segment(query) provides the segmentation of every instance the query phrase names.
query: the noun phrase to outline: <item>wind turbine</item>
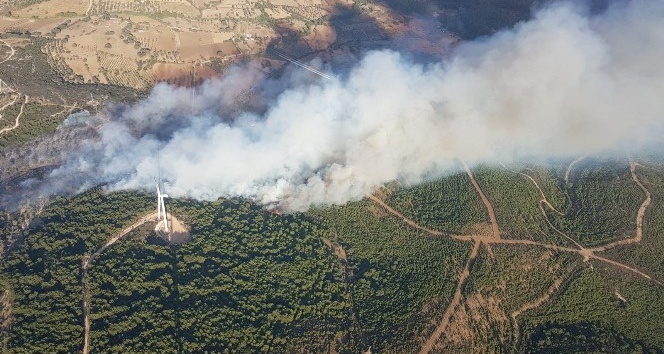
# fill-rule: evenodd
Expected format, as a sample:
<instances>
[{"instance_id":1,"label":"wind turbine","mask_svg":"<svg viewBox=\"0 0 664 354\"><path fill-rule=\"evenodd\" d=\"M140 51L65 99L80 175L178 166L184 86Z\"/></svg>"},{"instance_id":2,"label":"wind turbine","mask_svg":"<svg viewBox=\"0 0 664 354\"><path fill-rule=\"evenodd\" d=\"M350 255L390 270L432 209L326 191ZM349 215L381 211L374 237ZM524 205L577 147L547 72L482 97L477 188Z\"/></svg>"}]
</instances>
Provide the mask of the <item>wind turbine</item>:
<instances>
[{"instance_id":1,"label":"wind turbine","mask_svg":"<svg viewBox=\"0 0 664 354\"><path fill-rule=\"evenodd\" d=\"M167 194L162 194L160 188L159 184L160 183L155 180L156 187L158 200L157 207L157 215L158 219L161 218L163 219L163 223L164 229L165 232L169 232L169 230L167 216L165 208L164 199L165 198L169 197L168 196Z\"/></svg>"}]
</instances>

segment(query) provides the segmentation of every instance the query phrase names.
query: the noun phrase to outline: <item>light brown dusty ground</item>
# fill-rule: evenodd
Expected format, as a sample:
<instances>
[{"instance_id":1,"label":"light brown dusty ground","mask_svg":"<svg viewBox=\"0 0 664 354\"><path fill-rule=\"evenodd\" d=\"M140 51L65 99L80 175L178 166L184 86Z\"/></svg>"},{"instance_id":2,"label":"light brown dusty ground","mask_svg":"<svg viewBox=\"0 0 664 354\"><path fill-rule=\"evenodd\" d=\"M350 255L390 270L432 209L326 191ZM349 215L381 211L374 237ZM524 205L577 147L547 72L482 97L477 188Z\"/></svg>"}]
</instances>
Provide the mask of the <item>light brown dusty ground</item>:
<instances>
[{"instance_id":1,"label":"light brown dusty ground","mask_svg":"<svg viewBox=\"0 0 664 354\"><path fill-rule=\"evenodd\" d=\"M182 244L190 240L191 236L187 227L178 219L173 215L167 212L167 217L169 221L170 231L167 233L163 231L163 221L158 222L155 228L156 233L161 237L172 245L177 245Z\"/></svg>"}]
</instances>

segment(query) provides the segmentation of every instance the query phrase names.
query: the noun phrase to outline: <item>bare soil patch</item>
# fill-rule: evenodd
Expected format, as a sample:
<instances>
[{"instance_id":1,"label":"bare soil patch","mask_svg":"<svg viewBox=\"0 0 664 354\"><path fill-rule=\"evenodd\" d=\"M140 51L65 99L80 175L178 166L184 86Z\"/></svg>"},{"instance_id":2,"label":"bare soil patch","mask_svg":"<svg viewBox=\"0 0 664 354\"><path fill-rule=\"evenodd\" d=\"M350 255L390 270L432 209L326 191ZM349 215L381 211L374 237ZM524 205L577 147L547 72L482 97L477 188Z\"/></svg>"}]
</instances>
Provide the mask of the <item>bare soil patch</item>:
<instances>
[{"instance_id":1,"label":"bare soil patch","mask_svg":"<svg viewBox=\"0 0 664 354\"><path fill-rule=\"evenodd\" d=\"M323 25L317 25L312 28L310 34L304 38L306 42L308 42L310 46L313 50L322 50L327 48L331 45L336 41L336 33L331 26Z\"/></svg>"},{"instance_id":2,"label":"bare soil patch","mask_svg":"<svg viewBox=\"0 0 664 354\"><path fill-rule=\"evenodd\" d=\"M334 252L338 259L344 262L347 262L347 258L345 250L342 245L336 243L331 240L326 238L322 238L324 244Z\"/></svg>"},{"instance_id":3,"label":"bare soil patch","mask_svg":"<svg viewBox=\"0 0 664 354\"><path fill-rule=\"evenodd\" d=\"M18 19L12 18L2 18L0 21L0 30L7 31L28 31L34 34L46 34L56 27L62 24L68 20L76 20L76 18L45 18L41 19L29 18L22 18ZM27 37L20 40L27 42L31 41Z\"/></svg>"},{"instance_id":4,"label":"bare soil patch","mask_svg":"<svg viewBox=\"0 0 664 354\"><path fill-rule=\"evenodd\" d=\"M163 232L163 221L160 220L155 227L156 234L161 237L172 245L179 245L185 243L191 239L191 235L187 227L178 219L172 213L167 213L167 217L169 222L170 232Z\"/></svg>"},{"instance_id":5,"label":"bare soil patch","mask_svg":"<svg viewBox=\"0 0 664 354\"><path fill-rule=\"evenodd\" d=\"M479 252L481 242L475 241L469 257L464 268L460 274L455 293L451 302L444 314L443 317L434 331L422 346L419 352L421 354L429 353L434 349L441 336L446 332L453 316L456 312L458 307L462 307L463 294L462 293L463 288L469 276L473 264Z\"/></svg>"},{"instance_id":6,"label":"bare soil patch","mask_svg":"<svg viewBox=\"0 0 664 354\"><path fill-rule=\"evenodd\" d=\"M487 337L491 335L497 335L499 342L504 344L508 341L509 335L509 321L508 317L502 308L500 299L492 296L485 296L479 293L474 293L467 298L463 306L459 306L453 315L448 328L434 347L437 351L452 352L463 347L463 351L472 352L485 352L484 342L481 337Z\"/></svg>"}]
</instances>

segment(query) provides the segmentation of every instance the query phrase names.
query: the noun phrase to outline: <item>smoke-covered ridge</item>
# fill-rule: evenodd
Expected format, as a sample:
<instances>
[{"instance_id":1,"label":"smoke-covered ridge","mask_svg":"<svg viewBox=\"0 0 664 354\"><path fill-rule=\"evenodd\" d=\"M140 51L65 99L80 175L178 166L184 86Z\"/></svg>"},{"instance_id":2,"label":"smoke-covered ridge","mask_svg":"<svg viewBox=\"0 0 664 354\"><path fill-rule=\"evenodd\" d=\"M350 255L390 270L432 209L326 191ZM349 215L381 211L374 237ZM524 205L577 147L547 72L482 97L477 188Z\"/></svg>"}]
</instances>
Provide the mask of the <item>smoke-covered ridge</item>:
<instances>
[{"instance_id":1,"label":"smoke-covered ridge","mask_svg":"<svg viewBox=\"0 0 664 354\"><path fill-rule=\"evenodd\" d=\"M632 1L615 5L601 15L589 16L583 8L570 3L556 4L538 12L532 20L486 38L460 45L449 59L435 64L415 64L396 52L386 50L369 52L348 74L313 81L293 78L271 81L246 68L239 68L222 80L207 82L195 91L158 84L146 100L120 110L100 127L100 138L88 141L49 176L50 186L85 188L105 182L111 189L150 188L157 173L157 157L168 194L209 200L224 196L242 196L264 203L277 203L289 210L304 210L315 204L340 204L361 198L392 179L411 184L455 171L459 158L469 162L507 162L523 158L543 158L573 156L630 146L644 138L661 136L664 104L664 1ZM262 113L230 112L228 106L254 86L267 96Z\"/></svg>"}]
</instances>

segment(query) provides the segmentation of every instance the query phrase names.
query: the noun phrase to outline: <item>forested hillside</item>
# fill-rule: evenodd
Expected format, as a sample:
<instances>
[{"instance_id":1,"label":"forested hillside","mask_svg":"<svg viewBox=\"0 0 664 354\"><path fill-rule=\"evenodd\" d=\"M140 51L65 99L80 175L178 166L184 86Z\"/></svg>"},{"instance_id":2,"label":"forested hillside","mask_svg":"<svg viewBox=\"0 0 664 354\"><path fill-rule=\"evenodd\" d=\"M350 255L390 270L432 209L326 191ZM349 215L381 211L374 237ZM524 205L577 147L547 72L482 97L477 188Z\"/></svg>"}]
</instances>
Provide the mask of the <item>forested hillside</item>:
<instances>
[{"instance_id":1,"label":"forested hillside","mask_svg":"<svg viewBox=\"0 0 664 354\"><path fill-rule=\"evenodd\" d=\"M375 352L495 352L499 353L598 352L661 352L664 348L664 282L660 231L664 179L657 158L645 156L640 160L586 158L553 165L479 166L472 175L461 173L412 187L392 183L369 198L342 206L316 208L306 213L279 215L244 199L221 199L214 202L168 199L168 209L187 225L193 238L183 245L170 245L154 233L154 222L144 222L93 259L84 278L81 263L114 236L154 210L153 196L134 192L107 193L100 189L52 201L31 224L26 236L6 253L2 261L2 332L4 353L78 353L84 345L84 291L88 291L91 353L296 352L356 353L371 348ZM488 206L495 212L498 234L492 234ZM640 223L644 226L641 240L633 239Z\"/></svg>"}]
</instances>

